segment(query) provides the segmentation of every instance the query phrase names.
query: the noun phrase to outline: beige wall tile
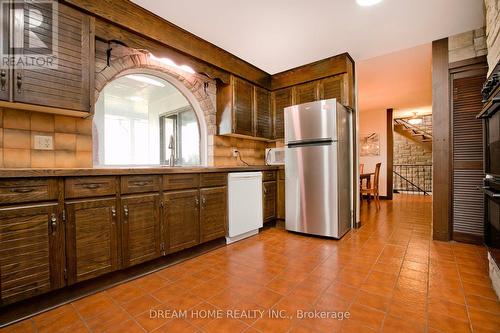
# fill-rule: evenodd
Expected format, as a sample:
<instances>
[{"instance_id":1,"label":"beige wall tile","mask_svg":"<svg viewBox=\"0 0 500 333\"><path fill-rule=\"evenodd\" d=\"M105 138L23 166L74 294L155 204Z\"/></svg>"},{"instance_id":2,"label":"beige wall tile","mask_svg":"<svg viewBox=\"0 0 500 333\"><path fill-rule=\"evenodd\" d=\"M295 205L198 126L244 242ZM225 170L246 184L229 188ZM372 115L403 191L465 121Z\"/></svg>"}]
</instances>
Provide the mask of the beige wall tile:
<instances>
[{"instance_id":1,"label":"beige wall tile","mask_svg":"<svg viewBox=\"0 0 500 333\"><path fill-rule=\"evenodd\" d=\"M4 156L4 167L9 168L30 168L30 161L31 149L10 149L5 148L3 156Z\"/></svg>"},{"instance_id":2,"label":"beige wall tile","mask_svg":"<svg viewBox=\"0 0 500 333\"><path fill-rule=\"evenodd\" d=\"M55 150L62 150L75 151L76 149L76 134L62 133L57 133L56 131L54 139L54 144Z\"/></svg>"},{"instance_id":3,"label":"beige wall tile","mask_svg":"<svg viewBox=\"0 0 500 333\"><path fill-rule=\"evenodd\" d=\"M78 118L77 120L76 118L76 129L77 133L81 134L92 135L92 120L91 118L85 119Z\"/></svg>"},{"instance_id":4,"label":"beige wall tile","mask_svg":"<svg viewBox=\"0 0 500 333\"><path fill-rule=\"evenodd\" d=\"M76 153L73 151L55 151L55 167L60 168L71 168L78 167L78 165L76 159Z\"/></svg>"},{"instance_id":5,"label":"beige wall tile","mask_svg":"<svg viewBox=\"0 0 500 333\"><path fill-rule=\"evenodd\" d=\"M31 115L31 130L33 131L50 132L54 132L55 123L54 116L55 115L36 112L32 112Z\"/></svg>"},{"instance_id":6,"label":"beige wall tile","mask_svg":"<svg viewBox=\"0 0 500 333\"><path fill-rule=\"evenodd\" d=\"M31 153L31 167L34 168L50 168L55 167L55 151L34 150Z\"/></svg>"},{"instance_id":7,"label":"beige wall tile","mask_svg":"<svg viewBox=\"0 0 500 333\"><path fill-rule=\"evenodd\" d=\"M92 136L88 135L85 135L77 134L76 139L76 151L87 152L91 152L92 150Z\"/></svg>"},{"instance_id":8,"label":"beige wall tile","mask_svg":"<svg viewBox=\"0 0 500 333\"><path fill-rule=\"evenodd\" d=\"M93 159L92 152L84 151L77 151L76 154L76 163L78 167L82 167L91 168L93 165Z\"/></svg>"},{"instance_id":9,"label":"beige wall tile","mask_svg":"<svg viewBox=\"0 0 500 333\"><path fill-rule=\"evenodd\" d=\"M29 149L31 148L31 138L30 131L25 130L9 129L4 129L3 138L4 142L3 147L6 148Z\"/></svg>"},{"instance_id":10,"label":"beige wall tile","mask_svg":"<svg viewBox=\"0 0 500 333\"><path fill-rule=\"evenodd\" d=\"M19 129L26 130L30 130L30 112L21 110L4 109L3 116L3 128Z\"/></svg>"},{"instance_id":11,"label":"beige wall tile","mask_svg":"<svg viewBox=\"0 0 500 333\"><path fill-rule=\"evenodd\" d=\"M56 115L55 118L55 132L70 133L76 133L76 118L66 116L62 116Z\"/></svg>"}]
</instances>

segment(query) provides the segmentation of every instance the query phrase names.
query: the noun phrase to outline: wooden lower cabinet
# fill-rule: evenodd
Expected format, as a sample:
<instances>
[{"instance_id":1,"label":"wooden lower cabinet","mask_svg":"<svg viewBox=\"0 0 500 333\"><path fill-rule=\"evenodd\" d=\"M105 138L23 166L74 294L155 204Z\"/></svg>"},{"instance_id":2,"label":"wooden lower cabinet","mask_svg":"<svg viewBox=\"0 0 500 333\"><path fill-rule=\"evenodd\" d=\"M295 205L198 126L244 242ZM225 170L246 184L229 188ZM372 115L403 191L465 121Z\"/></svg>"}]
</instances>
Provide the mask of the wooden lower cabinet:
<instances>
[{"instance_id":1,"label":"wooden lower cabinet","mask_svg":"<svg viewBox=\"0 0 500 333\"><path fill-rule=\"evenodd\" d=\"M122 237L122 252L123 266L127 267L160 257L162 253L160 246L161 241L160 222L160 194L148 194L139 196L121 197L122 217L122 227L121 231Z\"/></svg>"},{"instance_id":2,"label":"wooden lower cabinet","mask_svg":"<svg viewBox=\"0 0 500 333\"><path fill-rule=\"evenodd\" d=\"M200 213L200 241L205 242L225 236L227 229L227 187L216 187L212 188L200 189L201 204Z\"/></svg>"},{"instance_id":3,"label":"wooden lower cabinet","mask_svg":"<svg viewBox=\"0 0 500 333\"><path fill-rule=\"evenodd\" d=\"M163 209L165 228L165 237L168 247L168 252L170 253L194 246L200 243L199 205L199 193L198 189L191 190L170 192L164 193L164 211Z\"/></svg>"},{"instance_id":4,"label":"wooden lower cabinet","mask_svg":"<svg viewBox=\"0 0 500 333\"><path fill-rule=\"evenodd\" d=\"M268 222L274 220L276 217L276 205L277 189L277 185L276 181L263 182L263 216L264 222Z\"/></svg>"},{"instance_id":5,"label":"wooden lower cabinet","mask_svg":"<svg viewBox=\"0 0 500 333\"><path fill-rule=\"evenodd\" d=\"M107 199L90 199L66 203L66 213L67 225L66 246L68 278L68 283L71 284L102 275L106 273L119 269L117 233L117 201L115 198Z\"/></svg>"},{"instance_id":6,"label":"wooden lower cabinet","mask_svg":"<svg viewBox=\"0 0 500 333\"><path fill-rule=\"evenodd\" d=\"M61 221L57 203L49 204L4 208L0 208L0 304L3 305L11 303L50 291L64 285L64 225Z\"/></svg>"},{"instance_id":7,"label":"wooden lower cabinet","mask_svg":"<svg viewBox=\"0 0 500 333\"><path fill-rule=\"evenodd\" d=\"M284 170L280 170L278 171L277 192L277 219L285 220L285 174Z\"/></svg>"}]
</instances>

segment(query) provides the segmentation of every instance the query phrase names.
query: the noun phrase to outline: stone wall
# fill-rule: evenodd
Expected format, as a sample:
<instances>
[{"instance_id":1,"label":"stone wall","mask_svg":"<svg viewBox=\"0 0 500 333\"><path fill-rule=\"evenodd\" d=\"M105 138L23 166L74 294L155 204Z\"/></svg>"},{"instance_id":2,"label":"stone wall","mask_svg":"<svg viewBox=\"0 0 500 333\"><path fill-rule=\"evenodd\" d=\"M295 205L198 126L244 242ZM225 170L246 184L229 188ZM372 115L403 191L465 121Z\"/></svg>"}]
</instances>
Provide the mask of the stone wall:
<instances>
[{"instance_id":1,"label":"stone wall","mask_svg":"<svg viewBox=\"0 0 500 333\"><path fill-rule=\"evenodd\" d=\"M500 59L500 42L499 38L500 32L500 0L485 0L486 16L486 42L488 50L488 58L489 72L491 72Z\"/></svg>"},{"instance_id":2,"label":"stone wall","mask_svg":"<svg viewBox=\"0 0 500 333\"><path fill-rule=\"evenodd\" d=\"M485 27L481 28L459 34L449 37L449 63L468 59L484 55L488 53L486 41L486 36ZM492 0L497 1L499 0Z\"/></svg>"}]
</instances>

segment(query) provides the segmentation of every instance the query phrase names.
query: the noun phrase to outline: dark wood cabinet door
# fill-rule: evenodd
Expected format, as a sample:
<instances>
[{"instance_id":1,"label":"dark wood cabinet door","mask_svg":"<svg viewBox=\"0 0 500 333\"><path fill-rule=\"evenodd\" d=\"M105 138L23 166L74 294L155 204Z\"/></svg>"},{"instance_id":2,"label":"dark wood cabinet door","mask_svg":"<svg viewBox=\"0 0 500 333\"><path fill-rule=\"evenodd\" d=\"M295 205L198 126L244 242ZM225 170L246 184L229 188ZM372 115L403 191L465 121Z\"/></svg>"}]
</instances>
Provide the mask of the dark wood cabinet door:
<instances>
[{"instance_id":1,"label":"dark wood cabinet door","mask_svg":"<svg viewBox=\"0 0 500 333\"><path fill-rule=\"evenodd\" d=\"M168 241L168 246L169 252L174 252L197 245L199 242L200 227L199 220L199 190L188 190L184 191L168 192L164 194L164 221L166 225L164 229L166 232L165 237Z\"/></svg>"},{"instance_id":2,"label":"dark wood cabinet door","mask_svg":"<svg viewBox=\"0 0 500 333\"><path fill-rule=\"evenodd\" d=\"M200 238L201 242L209 241L226 235L227 227L227 187L217 187L213 188L200 189L201 204L200 215Z\"/></svg>"},{"instance_id":3,"label":"dark wood cabinet door","mask_svg":"<svg viewBox=\"0 0 500 333\"><path fill-rule=\"evenodd\" d=\"M276 181L272 181L268 182L263 182L263 210L264 210L263 214L263 218L265 222L266 222L276 219L276 205L277 185Z\"/></svg>"},{"instance_id":4,"label":"dark wood cabinet door","mask_svg":"<svg viewBox=\"0 0 500 333\"><path fill-rule=\"evenodd\" d=\"M270 92L262 88L255 87L255 106L256 128L256 136L261 138L272 139L272 117L271 113Z\"/></svg>"},{"instance_id":5,"label":"dark wood cabinet door","mask_svg":"<svg viewBox=\"0 0 500 333\"><path fill-rule=\"evenodd\" d=\"M88 199L88 200L66 203L67 232L66 241L68 269L68 282L71 284L111 272L119 268L118 262L117 228L117 204L116 199Z\"/></svg>"},{"instance_id":6,"label":"dark wood cabinet door","mask_svg":"<svg viewBox=\"0 0 500 333\"><path fill-rule=\"evenodd\" d=\"M160 228L160 205L159 194L144 195L129 197L122 197L121 202L122 212L122 240L123 266L126 267L132 266L161 256L160 241L161 237Z\"/></svg>"},{"instance_id":7,"label":"dark wood cabinet door","mask_svg":"<svg viewBox=\"0 0 500 333\"><path fill-rule=\"evenodd\" d=\"M273 121L273 134L275 139L280 139L284 138L284 108L292 105L292 88L285 88L273 92L271 96L272 101Z\"/></svg>"},{"instance_id":8,"label":"dark wood cabinet door","mask_svg":"<svg viewBox=\"0 0 500 333\"><path fill-rule=\"evenodd\" d=\"M40 5L40 3L27 1L23 4L24 10L24 24L13 31L15 41L24 44L22 51L24 56L42 55L46 52L52 52L57 58L52 67L35 68L25 66L14 70L14 83L13 87L14 101L53 107L69 109L80 111L90 111L93 94L93 90L91 82L91 52L93 40L90 31L90 17L85 14L60 3L56 7ZM30 20L38 20L37 13L42 13L43 21L34 34L29 28ZM56 26L52 21L53 8L57 8L58 21ZM44 47L36 50L29 47L33 45L40 45ZM53 34L52 29L57 29Z\"/></svg>"},{"instance_id":9,"label":"dark wood cabinet door","mask_svg":"<svg viewBox=\"0 0 500 333\"><path fill-rule=\"evenodd\" d=\"M342 74L322 79L320 82L320 99L329 99L336 98L338 102L344 105L348 105L347 80L347 74Z\"/></svg>"},{"instance_id":10,"label":"dark wood cabinet door","mask_svg":"<svg viewBox=\"0 0 500 333\"><path fill-rule=\"evenodd\" d=\"M280 170L278 171L277 192L277 218L280 219L285 219L285 172L284 170Z\"/></svg>"},{"instance_id":11,"label":"dark wood cabinet door","mask_svg":"<svg viewBox=\"0 0 500 333\"><path fill-rule=\"evenodd\" d=\"M250 83L236 77L232 77L233 91L233 125L234 133L236 134L252 136L254 135L254 126L253 103L253 85Z\"/></svg>"},{"instance_id":12,"label":"dark wood cabinet door","mask_svg":"<svg viewBox=\"0 0 500 333\"><path fill-rule=\"evenodd\" d=\"M61 221L58 211L58 204L52 204L5 208L0 209L0 286L1 304L4 305L44 293L64 285L64 225Z\"/></svg>"},{"instance_id":13,"label":"dark wood cabinet door","mask_svg":"<svg viewBox=\"0 0 500 333\"><path fill-rule=\"evenodd\" d=\"M299 104L311 102L319 100L319 82L315 81L310 82L298 85L295 87L294 96L294 104Z\"/></svg>"}]
</instances>

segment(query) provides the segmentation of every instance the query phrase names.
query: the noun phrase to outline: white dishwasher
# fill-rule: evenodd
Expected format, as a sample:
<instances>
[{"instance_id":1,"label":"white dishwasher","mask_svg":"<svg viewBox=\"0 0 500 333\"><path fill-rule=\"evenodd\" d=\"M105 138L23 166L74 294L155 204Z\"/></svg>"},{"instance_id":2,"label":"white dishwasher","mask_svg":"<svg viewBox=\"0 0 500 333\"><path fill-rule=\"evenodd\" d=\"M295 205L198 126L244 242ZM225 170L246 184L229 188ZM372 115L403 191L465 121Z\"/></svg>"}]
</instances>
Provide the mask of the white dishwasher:
<instances>
[{"instance_id":1,"label":"white dishwasher","mask_svg":"<svg viewBox=\"0 0 500 333\"><path fill-rule=\"evenodd\" d=\"M228 174L228 207L229 217L228 234L226 238L228 244L256 234L263 225L262 179L262 172L236 172Z\"/></svg>"}]
</instances>

